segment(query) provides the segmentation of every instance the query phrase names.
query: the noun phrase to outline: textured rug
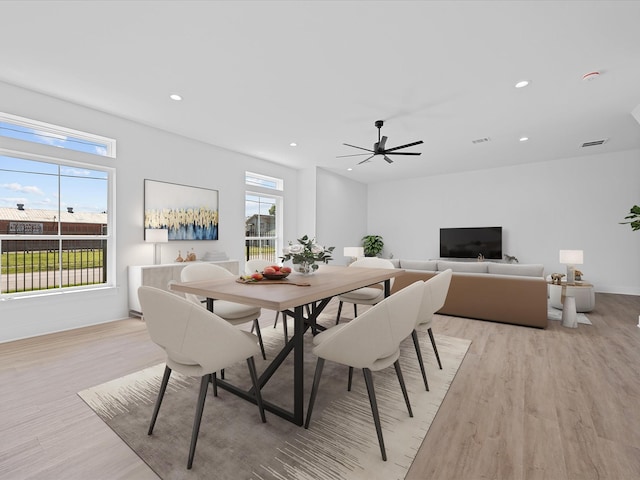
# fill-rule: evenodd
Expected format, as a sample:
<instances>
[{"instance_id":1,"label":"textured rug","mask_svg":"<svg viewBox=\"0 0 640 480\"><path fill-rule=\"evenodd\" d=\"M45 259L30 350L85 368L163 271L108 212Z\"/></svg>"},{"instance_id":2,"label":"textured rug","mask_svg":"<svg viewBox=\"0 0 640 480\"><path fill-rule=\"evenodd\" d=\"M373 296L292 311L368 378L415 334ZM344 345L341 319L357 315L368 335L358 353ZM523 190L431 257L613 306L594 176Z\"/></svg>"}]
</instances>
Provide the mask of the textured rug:
<instances>
[{"instance_id":1,"label":"textured rug","mask_svg":"<svg viewBox=\"0 0 640 480\"><path fill-rule=\"evenodd\" d=\"M403 343L401 363L414 414L414 418L409 418L393 367L373 374L388 459L382 462L362 373L355 371L352 392L346 392L347 367L326 362L310 427L307 431L267 412L267 424L260 423L257 407L222 389L216 398L209 389L192 470L185 469L199 384L199 380L173 374L152 437L146 434L164 367L164 363L80 392L79 396L163 479L250 479L254 480L317 479L403 479L413 460L463 360L471 342L436 334L436 340L444 370L439 370L426 332L419 332L430 388L428 393L424 388L411 339ZM292 370L285 364L263 389L263 397L287 408L290 404ZM305 412L316 360L311 351L311 334L305 338ZM263 337L270 360L285 342L279 325L277 329L263 328ZM226 369L226 379L240 385L249 386L245 363ZM268 362L256 359L259 372Z\"/></svg>"},{"instance_id":2,"label":"textured rug","mask_svg":"<svg viewBox=\"0 0 640 480\"><path fill-rule=\"evenodd\" d=\"M548 306L548 319L554 321L562 321L562 310L560 310L550 306ZM592 323L587 316L583 313L577 313L577 321L579 324L592 325Z\"/></svg>"}]
</instances>

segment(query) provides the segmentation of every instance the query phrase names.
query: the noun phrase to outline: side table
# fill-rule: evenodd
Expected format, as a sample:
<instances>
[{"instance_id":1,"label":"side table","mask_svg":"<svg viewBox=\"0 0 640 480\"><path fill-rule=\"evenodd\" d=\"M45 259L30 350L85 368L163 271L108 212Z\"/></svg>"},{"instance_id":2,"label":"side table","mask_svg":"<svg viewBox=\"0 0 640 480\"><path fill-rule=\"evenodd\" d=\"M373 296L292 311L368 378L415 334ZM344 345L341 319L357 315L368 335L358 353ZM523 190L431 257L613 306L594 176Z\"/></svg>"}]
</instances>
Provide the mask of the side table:
<instances>
[{"instance_id":1,"label":"side table","mask_svg":"<svg viewBox=\"0 0 640 480\"><path fill-rule=\"evenodd\" d=\"M564 301L565 297L570 297L574 298L576 312L591 312L595 307L595 298L594 287L591 283L582 282L571 284L564 282L560 285L549 283L549 302L552 307L559 309L563 309Z\"/></svg>"}]
</instances>

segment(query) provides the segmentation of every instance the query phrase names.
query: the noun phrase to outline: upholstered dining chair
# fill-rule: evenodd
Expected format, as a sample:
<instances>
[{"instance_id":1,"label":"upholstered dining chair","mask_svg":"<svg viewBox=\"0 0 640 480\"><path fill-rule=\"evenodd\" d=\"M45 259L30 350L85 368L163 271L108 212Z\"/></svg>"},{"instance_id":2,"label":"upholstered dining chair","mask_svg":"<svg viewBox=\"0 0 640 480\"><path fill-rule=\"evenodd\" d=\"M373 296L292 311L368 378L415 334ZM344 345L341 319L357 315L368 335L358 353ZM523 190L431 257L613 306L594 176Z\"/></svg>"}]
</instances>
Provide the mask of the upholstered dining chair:
<instances>
[{"instance_id":1,"label":"upholstered dining chair","mask_svg":"<svg viewBox=\"0 0 640 480\"><path fill-rule=\"evenodd\" d=\"M254 356L261 352L254 335L235 328L219 316L176 295L153 287L143 286L138 289L138 295L142 309L142 314L152 341L164 349L166 353L166 363L164 373L148 431L148 436L152 434L171 373L174 370L184 375L201 378L199 395L197 402L187 466L188 470L192 467L209 381L215 386L215 372L231 366L243 360L247 362L257 404L262 422L266 421L254 360ZM168 439L173 442L173 436Z\"/></svg>"},{"instance_id":2,"label":"upholstered dining chair","mask_svg":"<svg viewBox=\"0 0 640 480\"><path fill-rule=\"evenodd\" d=\"M269 266L274 265L274 262L262 259L251 259L246 262L245 267L245 274L250 275L256 272L262 272L265 268ZM285 339L285 341L288 341L288 337L287 324L286 314L282 311L282 321ZM275 329L281 312L276 312L274 324Z\"/></svg>"},{"instance_id":3,"label":"upholstered dining chair","mask_svg":"<svg viewBox=\"0 0 640 480\"><path fill-rule=\"evenodd\" d=\"M417 319L416 328L412 331L412 336L422 375L424 384L427 391L429 391L428 383L421 352L417 331L417 326L426 326L440 370L442 365L431 326L433 318L435 313L442 308L446 300L452 276L452 270L448 269L441 272L424 282L424 293L422 303Z\"/></svg>"},{"instance_id":4,"label":"upholstered dining chair","mask_svg":"<svg viewBox=\"0 0 640 480\"><path fill-rule=\"evenodd\" d=\"M261 308L223 300L214 300L214 312L219 316L233 325L240 325L248 322L252 322L258 338L263 359L266 359L266 357L258 320L261 314ZM220 266L208 263L193 263L184 267L181 271L181 281L185 282L226 278L235 276L231 272ZM185 294L186 299L194 303L204 307L203 303L204 299L192 294Z\"/></svg>"},{"instance_id":5,"label":"upholstered dining chair","mask_svg":"<svg viewBox=\"0 0 640 480\"><path fill-rule=\"evenodd\" d=\"M372 373L394 365L409 415L413 416L409 399L399 363L400 343L410 335L415 326L423 295L423 281L420 280L384 299L360 316L347 323L334 326L315 336L313 352L318 358L304 428L309 428L313 408L318 391L324 363L328 360L349 366L350 374L353 368L362 369L367 389L381 453L383 460L387 460L374 386Z\"/></svg>"},{"instance_id":6,"label":"upholstered dining chair","mask_svg":"<svg viewBox=\"0 0 640 480\"><path fill-rule=\"evenodd\" d=\"M344 302L352 303L354 307L354 316L357 317L357 305L374 305L384 299L384 289L382 284L364 287L344 294L339 296L339 302L338 311L336 319L336 325L339 324L342 307ZM366 257L357 260L350 264L349 267L380 268L384 268L391 269L395 268L392 262L386 259L382 259L377 257ZM391 286L393 286L393 277L390 281Z\"/></svg>"}]
</instances>

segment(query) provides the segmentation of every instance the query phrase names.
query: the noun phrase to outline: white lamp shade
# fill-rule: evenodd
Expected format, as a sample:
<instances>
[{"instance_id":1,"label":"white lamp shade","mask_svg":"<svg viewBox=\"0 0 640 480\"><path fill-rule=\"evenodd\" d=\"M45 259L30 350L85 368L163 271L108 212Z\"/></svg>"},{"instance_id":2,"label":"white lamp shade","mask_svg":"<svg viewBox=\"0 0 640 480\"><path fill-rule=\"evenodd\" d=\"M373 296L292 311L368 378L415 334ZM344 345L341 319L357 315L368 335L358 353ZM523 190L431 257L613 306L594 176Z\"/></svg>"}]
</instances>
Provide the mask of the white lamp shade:
<instances>
[{"instance_id":1,"label":"white lamp shade","mask_svg":"<svg viewBox=\"0 0 640 480\"><path fill-rule=\"evenodd\" d=\"M150 243L168 243L168 229L145 229L145 242Z\"/></svg>"},{"instance_id":2,"label":"white lamp shade","mask_svg":"<svg viewBox=\"0 0 640 480\"><path fill-rule=\"evenodd\" d=\"M559 255L559 259L560 263L570 265L578 265L583 264L583 250L560 250Z\"/></svg>"},{"instance_id":3,"label":"white lamp shade","mask_svg":"<svg viewBox=\"0 0 640 480\"><path fill-rule=\"evenodd\" d=\"M355 258L364 256L364 248L362 247L344 247L343 251L343 255L346 257L351 257Z\"/></svg>"}]
</instances>

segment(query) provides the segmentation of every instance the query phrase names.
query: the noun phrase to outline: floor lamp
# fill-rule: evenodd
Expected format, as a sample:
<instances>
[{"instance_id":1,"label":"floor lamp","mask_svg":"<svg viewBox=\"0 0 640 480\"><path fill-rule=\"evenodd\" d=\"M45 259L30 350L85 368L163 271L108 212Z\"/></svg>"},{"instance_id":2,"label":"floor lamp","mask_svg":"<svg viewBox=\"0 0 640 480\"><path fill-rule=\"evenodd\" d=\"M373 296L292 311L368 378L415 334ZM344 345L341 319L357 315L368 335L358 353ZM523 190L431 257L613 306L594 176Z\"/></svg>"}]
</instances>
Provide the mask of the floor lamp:
<instances>
[{"instance_id":1,"label":"floor lamp","mask_svg":"<svg viewBox=\"0 0 640 480\"><path fill-rule=\"evenodd\" d=\"M168 243L168 229L145 229L145 243L154 243L154 264L156 265L161 264L161 248L160 243Z\"/></svg>"},{"instance_id":2,"label":"floor lamp","mask_svg":"<svg viewBox=\"0 0 640 480\"><path fill-rule=\"evenodd\" d=\"M583 250L560 250L559 255L559 260L561 264L566 264L567 268L567 284L575 284L575 265L579 265L583 264Z\"/></svg>"}]
</instances>

